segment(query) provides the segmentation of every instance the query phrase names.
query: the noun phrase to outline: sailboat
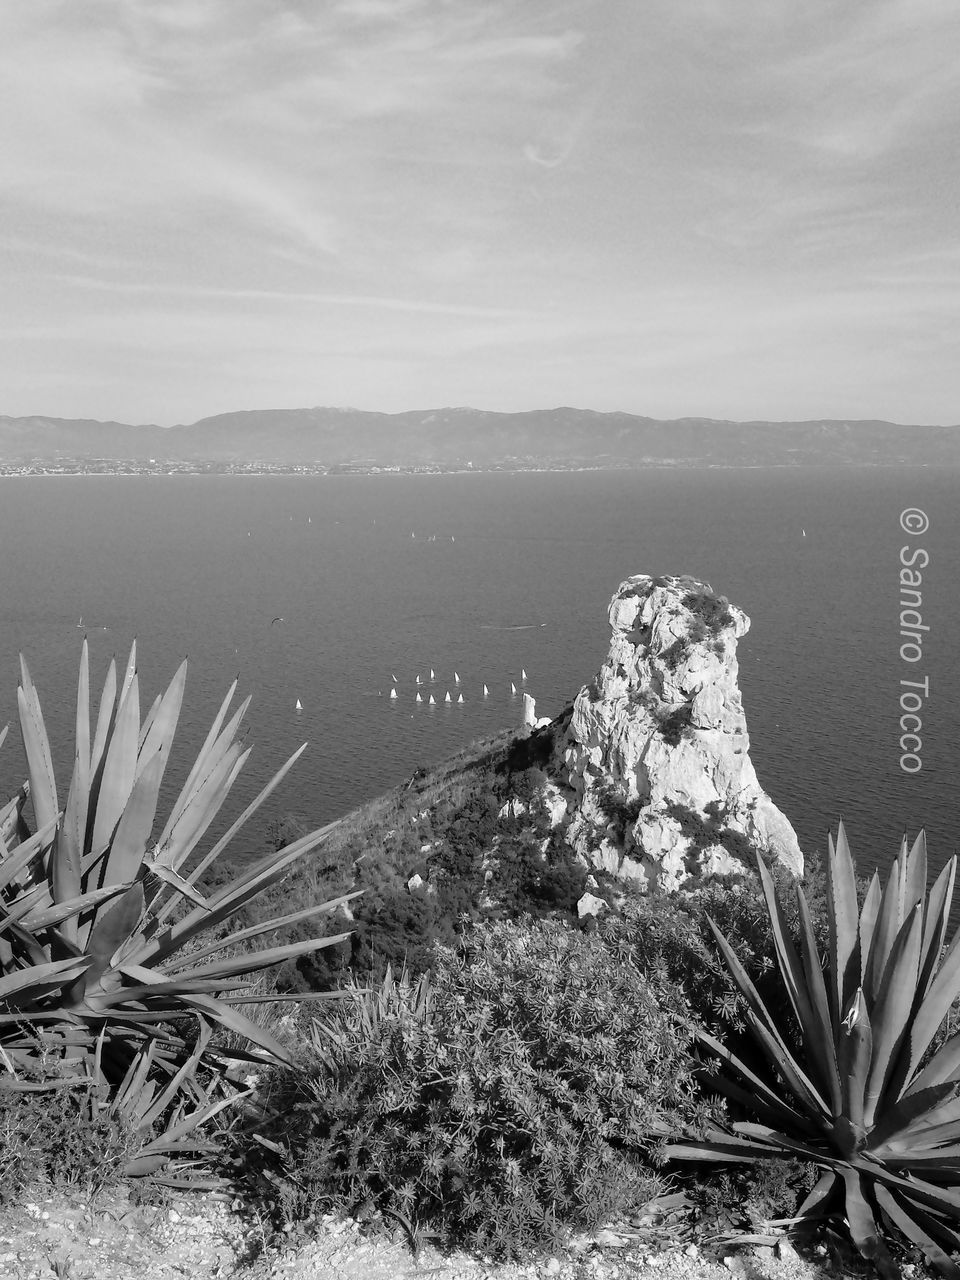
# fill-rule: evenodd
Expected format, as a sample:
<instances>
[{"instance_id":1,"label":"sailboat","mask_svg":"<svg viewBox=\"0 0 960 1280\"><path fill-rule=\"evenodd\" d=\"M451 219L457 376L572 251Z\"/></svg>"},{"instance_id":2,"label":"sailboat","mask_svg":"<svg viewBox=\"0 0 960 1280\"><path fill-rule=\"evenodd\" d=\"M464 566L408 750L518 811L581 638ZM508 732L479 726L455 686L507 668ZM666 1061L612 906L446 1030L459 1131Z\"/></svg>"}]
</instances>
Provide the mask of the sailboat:
<instances>
[{"instance_id":1,"label":"sailboat","mask_svg":"<svg viewBox=\"0 0 960 1280\"><path fill-rule=\"evenodd\" d=\"M430 681L434 681L436 677L433 668L431 668L430 671Z\"/></svg>"},{"instance_id":2,"label":"sailboat","mask_svg":"<svg viewBox=\"0 0 960 1280\"><path fill-rule=\"evenodd\" d=\"M416 697L415 701L419 703L423 701L420 693L419 691L416 693Z\"/></svg>"},{"instance_id":3,"label":"sailboat","mask_svg":"<svg viewBox=\"0 0 960 1280\"><path fill-rule=\"evenodd\" d=\"M298 697L296 700L295 709L298 712L302 711L303 707L301 701Z\"/></svg>"},{"instance_id":4,"label":"sailboat","mask_svg":"<svg viewBox=\"0 0 960 1280\"><path fill-rule=\"evenodd\" d=\"M451 696L449 691L447 691L445 695L445 703L449 703L452 701Z\"/></svg>"},{"instance_id":5,"label":"sailboat","mask_svg":"<svg viewBox=\"0 0 960 1280\"><path fill-rule=\"evenodd\" d=\"M432 693L429 696L429 705L436 705L435 700L435 699Z\"/></svg>"},{"instance_id":6,"label":"sailboat","mask_svg":"<svg viewBox=\"0 0 960 1280\"><path fill-rule=\"evenodd\" d=\"M486 684L484 682L483 687L483 696L485 697L489 696L489 690Z\"/></svg>"},{"instance_id":7,"label":"sailboat","mask_svg":"<svg viewBox=\"0 0 960 1280\"><path fill-rule=\"evenodd\" d=\"M420 677L419 674L416 676L416 680L415 682L417 686L420 686L422 682Z\"/></svg>"},{"instance_id":8,"label":"sailboat","mask_svg":"<svg viewBox=\"0 0 960 1280\"><path fill-rule=\"evenodd\" d=\"M527 679L527 675L526 671L522 667L521 672L521 678L524 683Z\"/></svg>"},{"instance_id":9,"label":"sailboat","mask_svg":"<svg viewBox=\"0 0 960 1280\"><path fill-rule=\"evenodd\" d=\"M396 675L392 672L392 680L395 685L397 683L397 679Z\"/></svg>"},{"instance_id":10,"label":"sailboat","mask_svg":"<svg viewBox=\"0 0 960 1280\"><path fill-rule=\"evenodd\" d=\"M458 673L454 670L454 678L455 684L459 685L461 682Z\"/></svg>"},{"instance_id":11,"label":"sailboat","mask_svg":"<svg viewBox=\"0 0 960 1280\"><path fill-rule=\"evenodd\" d=\"M519 692L515 684L511 680L511 692L514 696Z\"/></svg>"},{"instance_id":12,"label":"sailboat","mask_svg":"<svg viewBox=\"0 0 960 1280\"><path fill-rule=\"evenodd\" d=\"M397 699L397 692L395 687L391 688L390 695L390 699Z\"/></svg>"},{"instance_id":13,"label":"sailboat","mask_svg":"<svg viewBox=\"0 0 960 1280\"><path fill-rule=\"evenodd\" d=\"M457 700L458 703L461 704L464 702L463 694L461 693L460 693Z\"/></svg>"}]
</instances>

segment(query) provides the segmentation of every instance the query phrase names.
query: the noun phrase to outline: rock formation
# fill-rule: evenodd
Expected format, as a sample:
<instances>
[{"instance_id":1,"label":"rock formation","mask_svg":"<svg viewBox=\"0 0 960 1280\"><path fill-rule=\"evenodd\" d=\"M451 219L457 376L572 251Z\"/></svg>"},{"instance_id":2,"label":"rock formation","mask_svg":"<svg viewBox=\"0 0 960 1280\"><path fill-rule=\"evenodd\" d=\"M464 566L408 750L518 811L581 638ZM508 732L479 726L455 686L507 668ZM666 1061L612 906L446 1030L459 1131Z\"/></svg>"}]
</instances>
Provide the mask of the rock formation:
<instances>
[{"instance_id":1,"label":"rock formation","mask_svg":"<svg viewBox=\"0 0 960 1280\"><path fill-rule=\"evenodd\" d=\"M612 636L609 653L596 678L578 693L567 728L557 734L550 773L566 798L565 835L589 865L664 891L674 890L705 873L731 873L752 864L753 848L801 875L804 860L791 824L761 788L749 756L749 742L738 683L737 641L751 625L743 612L694 578L633 576L620 585L609 609Z\"/></svg>"}]
</instances>

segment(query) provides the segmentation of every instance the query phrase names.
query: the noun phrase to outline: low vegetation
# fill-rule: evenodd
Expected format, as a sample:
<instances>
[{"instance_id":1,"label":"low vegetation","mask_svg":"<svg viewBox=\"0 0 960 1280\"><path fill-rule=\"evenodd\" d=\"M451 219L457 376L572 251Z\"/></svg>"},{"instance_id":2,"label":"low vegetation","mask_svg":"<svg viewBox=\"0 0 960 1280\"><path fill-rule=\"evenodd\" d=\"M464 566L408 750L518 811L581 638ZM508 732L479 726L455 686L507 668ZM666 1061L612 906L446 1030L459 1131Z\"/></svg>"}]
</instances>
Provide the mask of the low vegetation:
<instances>
[{"instance_id":1,"label":"low vegetation","mask_svg":"<svg viewBox=\"0 0 960 1280\"><path fill-rule=\"evenodd\" d=\"M112 666L93 721L85 649L79 679L75 765L62 810L38 696L24 663L18 701L28 783L0 812L0 1203L11 1204L52 1185L91 1197L112 1185L228 1186L287 1239L329 1209L371 1212L410 1235L505 1258L558 1249L570 1234L642 1209L702 1239L782 1231L793 1218L814 1219L848 1236L886 1277L911 1247L945 1274L960 1275L960 1035L956 1031L960 943L944 944L956 865L951 861L927 895L925 846L903 847L886 888L857 878L842 828L823 868L811 862L802 886L755 858L718 808L701 817L677 805L673 815L696 845L724 844L742 863L741 875L700 879L673 897L645 896L583 865L551 822L546 774L554 733L491 738L319 832L288 816L270 824L267 853L251 864L230 861L235 834L268 797L289 764L216 841L205 838L245 758L230 689L196 763L166 820L157 819L158 795L183 697L184 668L142 718L134 652L121 677ZM637 806L600 788L596 798L614 839L627 838ZM697 600L691 607L709 631L724 625L722 610ZM576 906L587 888L602 907L581 919Z\"/></svg>"}]
</instances>

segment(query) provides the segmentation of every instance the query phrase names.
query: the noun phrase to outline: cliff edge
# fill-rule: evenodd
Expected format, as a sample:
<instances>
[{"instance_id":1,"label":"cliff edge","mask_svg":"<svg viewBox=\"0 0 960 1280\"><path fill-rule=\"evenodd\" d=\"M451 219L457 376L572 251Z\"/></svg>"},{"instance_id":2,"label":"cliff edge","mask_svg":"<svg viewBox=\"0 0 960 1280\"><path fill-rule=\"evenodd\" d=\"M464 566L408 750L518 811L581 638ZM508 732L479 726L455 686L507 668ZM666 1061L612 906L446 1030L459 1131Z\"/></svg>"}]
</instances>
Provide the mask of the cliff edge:
<instances>
[{"instance_id":1,"label":"cliff edge","mask_svg":"<svg viewBox=\"0 0 960 1280\"><path fill-rule=\"evenodd\" d=\"M636 575L621 583L608 609L612 632L609 652L597 676L577 694L565 729L554 722L554 746L546 798L555 824L564 823L567 839L590 866L662 891L673 891L708 873L728 874L753 865L753 849L800 876L804 859L791 823L760 786L749 753L749 740L738 682L737 641L750 629L749 617L706 584L691 578Z\"/></svg>"}]
</instances>

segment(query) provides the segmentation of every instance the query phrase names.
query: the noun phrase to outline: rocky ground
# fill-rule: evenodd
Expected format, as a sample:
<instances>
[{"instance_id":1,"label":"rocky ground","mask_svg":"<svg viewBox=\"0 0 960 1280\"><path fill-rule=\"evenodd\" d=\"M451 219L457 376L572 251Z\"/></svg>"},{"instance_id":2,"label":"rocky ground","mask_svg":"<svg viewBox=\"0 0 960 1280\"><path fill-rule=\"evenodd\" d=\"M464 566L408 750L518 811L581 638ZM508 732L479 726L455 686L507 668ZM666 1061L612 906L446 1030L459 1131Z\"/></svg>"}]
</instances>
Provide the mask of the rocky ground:
<instances>
[{"instance_id":1,"label":"rocky ground","mask_svg":"<svg viewBox=\"0 0 960 1280\"><path fill-rule=\"evenodd\" d=\"M494 1263L464 1255L444 1256L427 1244L416 1257L405 1238L390 1235L377 1226L327 1215L309 1236L285 1247L267 1238L266 1224L216 1198L176 1196L163 1205L136 1205L118 1193L89 1206L76 1199L51 1197L0 1211L0 1275L6 1280L147 1280L225 1280L389 1280L429 1276L434 1280L541 1280L721 1280L837 1280L838 1276L866 1280L875 1272L852 1257L829 1256L825 1248L804 1258L785 1239L775 1246L748 1246L709 1258L694 1245L673 1245L642 1229L606 1229L592 1237L575 1239L563 1254L523 1264ZM903 1269L908 1280L926 1280L926 1269L910 1264Z\"/></svg>"}]
</instances>

